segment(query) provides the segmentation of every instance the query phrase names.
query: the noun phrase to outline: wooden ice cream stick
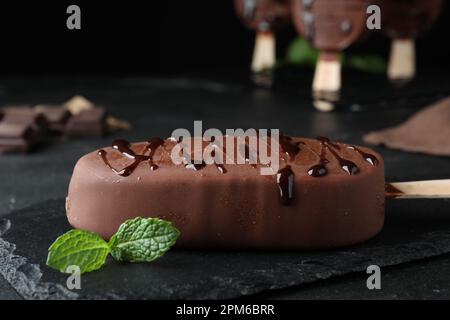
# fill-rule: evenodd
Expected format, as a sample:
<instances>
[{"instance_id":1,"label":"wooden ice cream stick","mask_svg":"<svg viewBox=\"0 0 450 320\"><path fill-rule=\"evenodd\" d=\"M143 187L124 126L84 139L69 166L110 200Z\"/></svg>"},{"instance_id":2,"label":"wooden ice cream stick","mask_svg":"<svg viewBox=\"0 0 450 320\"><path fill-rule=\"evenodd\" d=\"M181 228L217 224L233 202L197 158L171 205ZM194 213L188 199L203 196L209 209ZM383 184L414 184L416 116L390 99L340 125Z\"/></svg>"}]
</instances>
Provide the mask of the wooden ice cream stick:
<instances>
[{"instance_id":1,"label":"wooden ice cream stick","mask_svg":"<svg viewBox=\"0 0 450 320\"><path fill-rule=\"evenodd\" d=\"M386 198L405 199L413 199L422 198L426 199L443 198L450 198L450 178L445 180L437 180L415 181L409 182L387 183L386 186L386 193L385 191Z\"/></svg>"},{"instance_id":2,"label":"wooden ice cream stick","mask_svg":"<svg viewBox=\"0 0 450 320\"><path fill-rule=\"evenodd\" d=\"M270 69L275 65L276 59L276 54L275 35L271 32L259 32L256 34L255 45L251 68L253 72L257 73Z\"/></svg>"},{"instance_id":3,"label":"wooden ice cream stick","mask_svg":"<svg viewBox=\"0 0 450 320\"><path fill-rule=\"evenodd\" d=\"M315 72L313 83L313 93L315 97L319 98L323 98L327 99L329 97L337 96L341 88L341 64L338 52L321 52L318 59Z\"/></svg>"},{"instance_id":4,"label":"wooden ice cream stick","mask_svg":"<svg viewBox=\"0 0 450 320\"><path fill-rule=\"evenodd\" d=\"M416 69L415 46L415 39L394 39L392 41L389 61L388 70L388 75L389 79L394 80L409 80L415 77Z\"/></svg>"}]
</instances>

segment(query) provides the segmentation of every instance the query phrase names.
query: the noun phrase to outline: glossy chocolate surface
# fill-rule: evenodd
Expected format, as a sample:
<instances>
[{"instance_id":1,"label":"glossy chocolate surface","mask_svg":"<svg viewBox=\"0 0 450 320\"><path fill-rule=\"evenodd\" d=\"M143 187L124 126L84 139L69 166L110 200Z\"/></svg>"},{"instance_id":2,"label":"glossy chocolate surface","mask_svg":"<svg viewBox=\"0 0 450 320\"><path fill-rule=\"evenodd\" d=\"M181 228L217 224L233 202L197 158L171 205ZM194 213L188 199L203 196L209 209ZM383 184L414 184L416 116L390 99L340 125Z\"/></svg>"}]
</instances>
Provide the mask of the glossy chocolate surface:
<instances>
[{"instance_id":1,"label":"glossy chocolate surface","mask_svg":"<svg viewBox=\"0 0 450 320\"><path fill-rule=\"evenodd\" d=\"M155 138L145 142L131 144L123 140L115 141L111 147L107 147L84 156L76 165L70 184L66 207L69 221L75 227L97 232L106 238L110 237L124 220L138 216L151 216L168 217L182 231L178 246L192 248L322 248L346 245L366 240L381 230L384 219L384 168L381 156L366 148L334 142L326 138L309 139L284 136L285 141L280 146L280 161L279 170L268 176L260 175L261 165L243 164L196 164L189 160L177 165L172 162L170 154L177 142L172 139L162 140Z\"/></svg>"}]
</instances>

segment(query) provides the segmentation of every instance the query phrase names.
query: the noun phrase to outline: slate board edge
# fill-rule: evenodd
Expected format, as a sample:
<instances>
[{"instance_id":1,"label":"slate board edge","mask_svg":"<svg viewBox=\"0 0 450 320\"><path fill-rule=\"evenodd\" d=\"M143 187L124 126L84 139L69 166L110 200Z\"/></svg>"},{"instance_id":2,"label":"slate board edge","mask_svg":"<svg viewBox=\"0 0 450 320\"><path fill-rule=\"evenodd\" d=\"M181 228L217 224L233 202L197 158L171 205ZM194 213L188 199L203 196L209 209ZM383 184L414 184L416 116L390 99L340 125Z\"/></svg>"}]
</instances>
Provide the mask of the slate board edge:
<instances>
[{"instance_id":1,"label":"slate board edge","mask_svg":"<svg viewBox=\"0 0 450 320\"><path fill-rule=\"evenodd\" d=\"M65 288L60 284L41 281L42 275L41 269L39 265L29 263L27 258L14 254L16 247L13 243L10 243L1 238L1 236L11 229L11 223L7 218L0 221L0 273L19 295L25 299L32 300L59 299L65 300L86 299L125 299L127 298L114 294L107 294L103 296L82 296ZM430 232L424 237L428 240L425 242L418 241L407 244L400 245L407 254L403 255L401 259L387 262L382 256L375 254L374 258L367 261L367 263L376 264L382 267L386 267L437 256L450 252L450 232ZM311 283L318 280L325 279L355 272L361 272L366 269L359 267L354 267L344 271L340 270L330 270L318 272L315 275L301 281L292 281L288 284L267 286L250 286L243 284L239 285L240 295L221 292L221 288L226 287L229 281L235 281L231 278L207 279L203 281L216 281L215 292L209 292L207 297L200 295L191 298L198 299L211 298L212 294L217 299L228 299L255 294L267 290L273 290L292 287L300 284ZM383 254L390 250L398 250L399 245L392 246L383 248ZM426 247L428 248L433 247L432 251L425 254L418 254ZM358 259L359 254L355 254L353 259ZM349 252L344 251L343 254L348 257ZM442 233L445 237L445 241L442 241ZM349 259L349 265L355 262ZM143 299L146 297L137 297Z\"/></svg>"}]
</instances>

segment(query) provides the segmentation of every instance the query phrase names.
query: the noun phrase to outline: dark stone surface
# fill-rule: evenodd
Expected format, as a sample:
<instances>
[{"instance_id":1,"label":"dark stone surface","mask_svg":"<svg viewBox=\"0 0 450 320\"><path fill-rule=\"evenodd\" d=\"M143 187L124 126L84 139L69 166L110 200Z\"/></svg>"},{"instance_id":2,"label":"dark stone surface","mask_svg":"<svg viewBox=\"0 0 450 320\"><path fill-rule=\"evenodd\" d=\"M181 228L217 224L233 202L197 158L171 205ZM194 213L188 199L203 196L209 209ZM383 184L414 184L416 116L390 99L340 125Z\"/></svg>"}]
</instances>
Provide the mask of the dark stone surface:
<instances>
[{"instance_id":1,"label":"dark stone surface","mask_svg":"<svg viewBox=\"0 0 450 320\"><path fill-rule=\"evenodd\" d=\"M331 299L435 299L444 299L448 300L450 296L450 274L448 271L450 267L450 253L442 256L429 259L416 261L391 267L382 268L381 290L366 290L366 283L368 275L364 273L354 273L342 276L324 280L320 280L313 283L282 290L268 291L254 296L251 298L264 299Z\"/></svg>"},{"instance_id":2,"label":"dark stone surface","mask_svg":"<svg viewBox=\"0 0 450 320\"><path fill-rule=\"evenodd\" d=\"M47 77L25 78L0 78L0 104L61 103L76 94L81 94L104 106L113 114L131 121L135 125L135 130L103 139L75 140L47 145L29 155L0 157L1 178L0 191L0 213L6 214L15 209L20 209L47 199L64 197L74 164L80 156L97 148L109 144L112 139L119 136L132 140L143 140L152 136L169 136L172 130L181 127L192 129L193 120L203 120L204 127L231 128L279 128L287 134L308 136L327 135L334 139L359 144L364 133L400 123L417 110L418 106L434 101L450 89L450 84L442 80L445 76L428 77L401 91L383 91L387 86L380 77L368 83L350 75L346 76L347 90L341 112L319 113L312 108L306 84L310 78L306 70L307 77L299 79L297 91L296 85L273 91L251 88L239 74L220 78L216 76L157 78L55 78ZM345 255L346 259L331 258L338 252L309 254L295 253L271 254L173 252L159 262L150 266L135 265L126 267L109 262L107 267L99 273L85 275L86 294L100 294L94 290L99 287L89 280L95 277L104 282L110 276L109 289L113 278L116 286L126 291L136 279L124 277L122 272L138 272L145 269L146 281L158 279L159 289L151 291L153 296L178 296L204 297L229 297L293 285L347 272L360 270L373 259L388 265L448 252L449 202L445 200L413 201L406 200L389 203L387 227L383 234L367 245L377 248L375 256L366 246L357 249L360 255ZM17 245L16 254L27 257L27 263L43 263L48 245L67 227L61 217L63 201L59 200L23 211L14 211L10 217L14 225L5 239ZM450 159L405 153L377 148L386 160L386 176L389 181L450 178ZM343 292L351 290L355 296L367 294L368 290L351 280L329 284L334 291L312 288L313 284L300 288L298 296L278 291L270 297L309 297L326 298L346 296ZM50 283L65 283L59 275L43 267L25 269L24 275L38 279L39 271L43 271L41 293L32 297L46 297L45 289L58 290ZM401 283L401 276L393 276L392 281L398 284L397 292L412 292L410 283ZM43 223L22 223L24 227L14 227L28 213ZM441 290L445 285L424 274L423 281ZM431 269L449 275L447 265L431 262ZM0 276L0 291L2 295L15 296ZM323 266L315 265L316 255L329 258ZM180 275L172 271L176 269L195 270L190 274ZM215 271L220 277L203 273L212 270L210 262L217 264ZM362 106L363 112L347 112L354 104ZM55 225L48 221L52 216L49 211L55 210ZM135 291L132 296L145 296L144 292ZM303 258L314 262L300 265ZM450 297L449 291L442 291L442 296ZM315 288L322 288L320 280ZM47 217L38 215L47 211ZM383 289L377 297L383 297ZM416 297L422 297L416 289ZM394 297L389 292L385 297Z\"/></svg>"},{"instance_id":3,"label":"dark stone surface","mask_svg":"<svg viewBox=\"0 0 450 320\"><path fill-rule=\"evenodd\" d=\"M21 295L20 297L13 289L7 281L2 278L0 278L0 300L14 300L21 299Z\"/></svg>"},{"instance_id":4,"label":"dark stone surface","mask_svg":"<svg viewBox=\"0 0 450 320\"><path fill-rule=\"evenodd\" d=\"M271 289L278 289L311 282L353 272L364 271L370 265L389 266L450 252L450 217L447 211L449 200L431 201L416 201L413 211L399 201L390 204L387 211L388 220L382 233L370 241L362 245L336 250L308 252L223 252L212 251L206 252L173 250L160 260L149 264L121 264L110 259L102 270L82 276L82 290L72 292L64 288L67 276L44 266L48 247L57 236L70 229L64 213L64 199L52 200L6 215L3 222L10 221L10 227L0 239L0 272L12 285L21 296L28 299L94 298L135 299L209 299L237 298ZM368 291L361 284L359 291Z\"/></svg>"}]
</instances>

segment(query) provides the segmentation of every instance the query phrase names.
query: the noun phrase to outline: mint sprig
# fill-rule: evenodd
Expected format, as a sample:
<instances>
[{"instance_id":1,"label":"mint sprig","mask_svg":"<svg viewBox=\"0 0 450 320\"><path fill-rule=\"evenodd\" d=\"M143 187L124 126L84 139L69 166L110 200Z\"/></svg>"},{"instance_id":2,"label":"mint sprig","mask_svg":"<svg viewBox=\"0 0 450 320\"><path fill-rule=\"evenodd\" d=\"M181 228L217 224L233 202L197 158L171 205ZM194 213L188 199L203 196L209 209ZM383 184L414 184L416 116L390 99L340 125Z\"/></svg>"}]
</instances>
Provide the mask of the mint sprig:
<instances>
[{"instance_id":1,"label":"mint sprig","mask_svg":"<svg viewBox=\"0 0 450 320\"><path fill-rule=\"evenodd\" d=\"M46 264L53 268L62 272L66 272L67 268L72 265L75 265L79 267L81 273L93 271L99 269L105 262L110 250L108 243L103 240L98 234L80 230L71 230L60 237L50 246Z\"/></svg>"},{"instance_id":2,"label":"mint sprig","mask_svg":"<svg viewBox=\"0 0 450 320\"><path fill-rule=\"evenodd\" d=\"M139 218L127 220L120 226L118 232L110 239L109 243L104 240L98 235L91 232L80 230L72 230L57 238L55 242L50 246L47 261L48 266L61 272L67 272L68 266L78 266L81 273L93 271L100 268L105 264L107 256L111 253L114 258L119 261L132 262L148 262L156 260L165 254L175 243L180 233L170 222L157 218Z\"/></svg>"},{"instance_id":3,"label":"mint sprig","mask_svg":"<svg viewBox=\"0 0 450 320\"><path fill-rule=\"evenodd\" d=\"M157 218L149 219L144 219L138 217L121 225L117 233L110 239L111 254L117 261L142 262L150 262L164 255L176 241L179 235L179 231L172 226L171 222L165 221Z\"/></svg>"}]
</instances>

